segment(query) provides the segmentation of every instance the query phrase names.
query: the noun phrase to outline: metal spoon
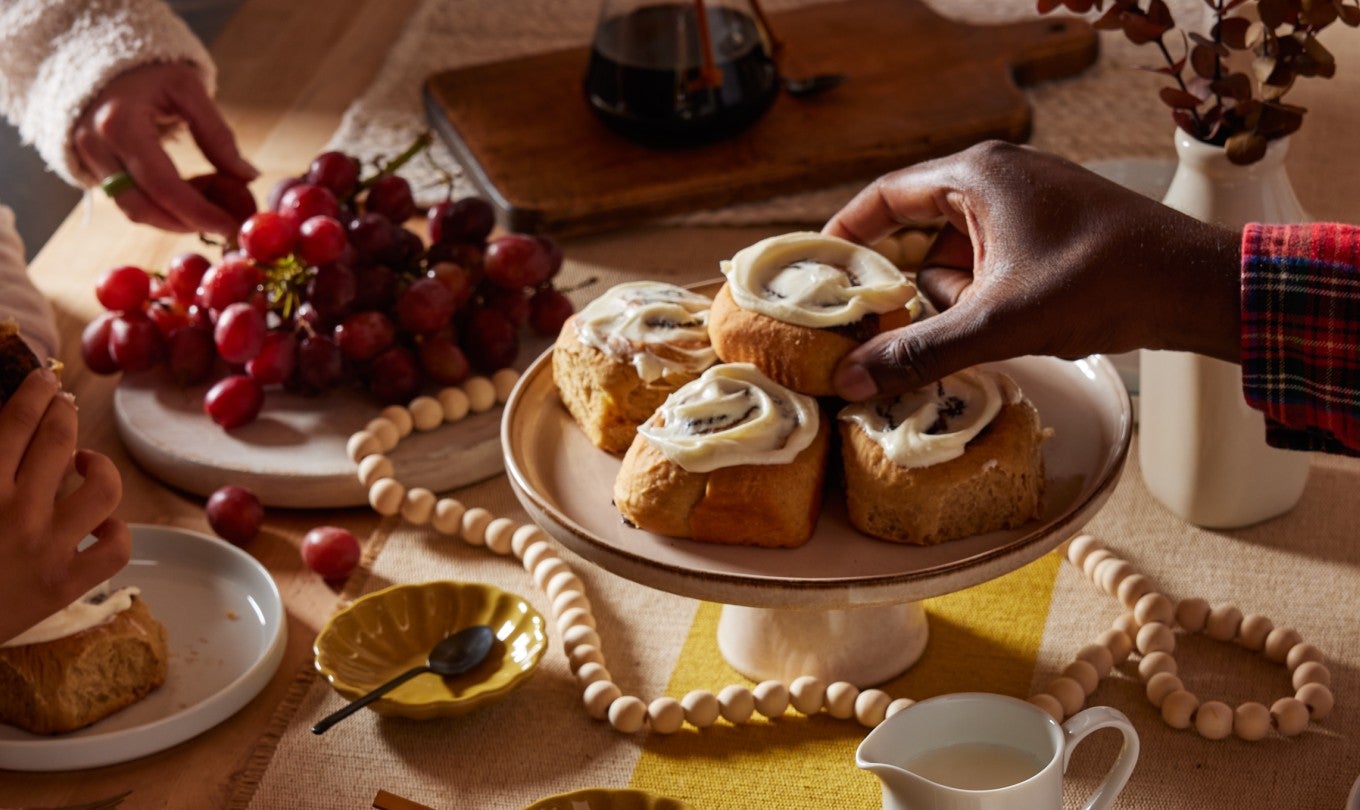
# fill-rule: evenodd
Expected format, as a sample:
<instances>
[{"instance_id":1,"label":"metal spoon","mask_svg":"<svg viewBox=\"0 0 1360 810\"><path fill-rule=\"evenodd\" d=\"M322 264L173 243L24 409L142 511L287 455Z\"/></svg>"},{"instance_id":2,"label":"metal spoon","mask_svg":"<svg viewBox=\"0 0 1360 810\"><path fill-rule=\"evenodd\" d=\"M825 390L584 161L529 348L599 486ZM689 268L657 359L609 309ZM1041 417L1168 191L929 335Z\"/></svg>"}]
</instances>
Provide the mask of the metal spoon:
<instances>
[{"instance_id":1,"label":"metal spoon","mask_svg":"<svg viewBox=\"0 0 1360 810\"><path fill-rule=\"evenodd\" d=\"M320 735L338 722L373 702L401 684L424 672L433 672L445 678L461 674L475 667L485 659L496 638L493 629L486 625L475 625L463 629L443 639L431 649L425 665L413 667L324 718L312 727L312 733Z\"/></svg>"},{"instance_id":2,"label":"metal spoon","mask_svg":"<svg viewBox=\"0 0 1360 810\"><path fill-rule=\"evenodd\" d=\"M816 74L808 77L798 78L784 77L783 82L785 90L792 96L798 98L805 98L817 95L838 86L846 80L846 74L830 73L828 74Z\"/></svg>"}]
</instances>

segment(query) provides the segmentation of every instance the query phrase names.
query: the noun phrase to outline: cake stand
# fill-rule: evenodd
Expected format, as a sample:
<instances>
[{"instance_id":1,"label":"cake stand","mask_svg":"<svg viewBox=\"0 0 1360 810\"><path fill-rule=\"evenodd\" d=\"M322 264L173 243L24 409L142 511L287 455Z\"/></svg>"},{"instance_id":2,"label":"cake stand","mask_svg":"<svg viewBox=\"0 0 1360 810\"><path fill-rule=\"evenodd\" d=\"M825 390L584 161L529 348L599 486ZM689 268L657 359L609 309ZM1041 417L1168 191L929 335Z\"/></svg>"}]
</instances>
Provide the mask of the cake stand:
<instances>
[{"instance_id":1,"label":"cake stand","mask_svg":"<svg viewBox=\"0 0 1360 810\"><path fill-rule=\"evenodd\" d=\"M570 550L606 570L652 588L723 604L716 640L729 665L752 680L789 680L804 674L865 687L897 677L920 657L929 635L921 600L950 593L993 579L1033 561L1075 534L1106 501L1124 465L1132 433L1130 398L1111 362L1099 355L1071 362L1047 357L1025 357L985 366L1011 375L1037 408L1044 426L1053 432L1043 445L1047 482L1041 518L1021 527L927 547L894 544L864 536L849 526L841 497L830 493L812 538L796 550L719 545L664 537L625 525L612 504L612 488L621 460L593 446L560 402L552 379L550 351L529 366L504 408L502 437L507 474L519 499L534 520Z\"/></svg>"}]
</instances>

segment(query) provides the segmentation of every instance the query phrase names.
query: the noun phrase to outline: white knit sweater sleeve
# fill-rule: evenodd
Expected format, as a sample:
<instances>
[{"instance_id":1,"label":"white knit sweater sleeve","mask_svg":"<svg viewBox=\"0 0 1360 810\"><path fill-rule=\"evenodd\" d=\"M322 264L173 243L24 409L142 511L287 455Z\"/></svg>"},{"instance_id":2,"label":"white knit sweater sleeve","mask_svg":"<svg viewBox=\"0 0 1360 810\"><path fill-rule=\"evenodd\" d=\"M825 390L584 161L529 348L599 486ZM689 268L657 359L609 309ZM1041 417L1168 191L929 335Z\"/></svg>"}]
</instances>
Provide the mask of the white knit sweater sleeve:
<instances>
[{"instance_id":1,"label":"white knit sweater sleeve","mask_svg":"<svg viewBox=\"0 0 1360 810\"><path fill-rule=\"evenodd\" d=\"M70 184L89 186L100 181L82 166L68 138L75 120L108 80L131 68L154 62L187 61L196 66L210 94L216 90L216 70L204 47L183 22L161 0L1 0L0 5L0 112L16 125L25 142L33 144L49 166Z\"/></svg>"},{"instance_id":2,"label":"white knit sweater sleeve","mask_svg":"<svg viewBox=\"0 0 1360 810\"><path fill-rule=\"evenodd\" d=\"M20 333L38 357L57 357L59 338L51 304L26 275L24 246L15 226L14 212L0 204L0 320L12 318L17 321Z\"/></svg>"}]
</instances>

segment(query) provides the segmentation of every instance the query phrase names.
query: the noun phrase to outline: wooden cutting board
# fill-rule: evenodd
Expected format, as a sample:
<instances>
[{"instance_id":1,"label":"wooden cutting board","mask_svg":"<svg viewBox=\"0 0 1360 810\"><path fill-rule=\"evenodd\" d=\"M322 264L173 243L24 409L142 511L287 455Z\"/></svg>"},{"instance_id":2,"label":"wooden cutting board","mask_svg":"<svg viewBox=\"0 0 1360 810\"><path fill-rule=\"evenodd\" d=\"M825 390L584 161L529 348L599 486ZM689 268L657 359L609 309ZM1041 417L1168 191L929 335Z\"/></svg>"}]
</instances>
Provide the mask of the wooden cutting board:
<instances>
[{"instance_id":1,"label":"wooden cutting board","mask_svg":"<svg viewBox=\"0 0 1360 810\"><path fill-rule=\"evenodd\" d=\"M584 47L441 72L426 79L424 94L429 118L480 188L499 207L503 225L513 230L569 234L605 230L659 216L721 206L872 177L918 160L946 154L991 137L1022 143L1030 136L1031 110L1019 86L1074 75L1094 62L1099 48L1095 32L1082 19L1054 17L990 26L968 25L943 18L918 0L842 0L771 15L771 27L785 45L779 67L788 77L840 72L848 77L843 85L813 98L796 99L783 92L760 122L731 139L702 147L666 150L640 146L608 130L588 109L581 87L589 51Z\"/></svg>"}]
</instances>

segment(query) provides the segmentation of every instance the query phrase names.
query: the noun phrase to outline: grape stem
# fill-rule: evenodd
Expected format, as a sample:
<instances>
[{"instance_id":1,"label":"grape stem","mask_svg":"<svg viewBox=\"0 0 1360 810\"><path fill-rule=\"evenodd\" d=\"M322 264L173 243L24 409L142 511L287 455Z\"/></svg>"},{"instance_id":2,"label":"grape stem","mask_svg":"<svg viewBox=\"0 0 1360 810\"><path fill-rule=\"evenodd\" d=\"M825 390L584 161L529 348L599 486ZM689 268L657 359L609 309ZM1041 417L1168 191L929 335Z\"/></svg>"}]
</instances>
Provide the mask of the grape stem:
<instances>
[{"instance_id":1,"label":"grape stem","mask_svg":"<svg viewBox=\"0 0 1360 810\"><path fill-rule=\"evenodd\" d=\"M427 130L419 135L403 152L379 165L377 173L360 182L358 191L362 191L368 188L381 177L391 174L429 147L432 142L432 134Z\"/></svg>"}]
</instances>

